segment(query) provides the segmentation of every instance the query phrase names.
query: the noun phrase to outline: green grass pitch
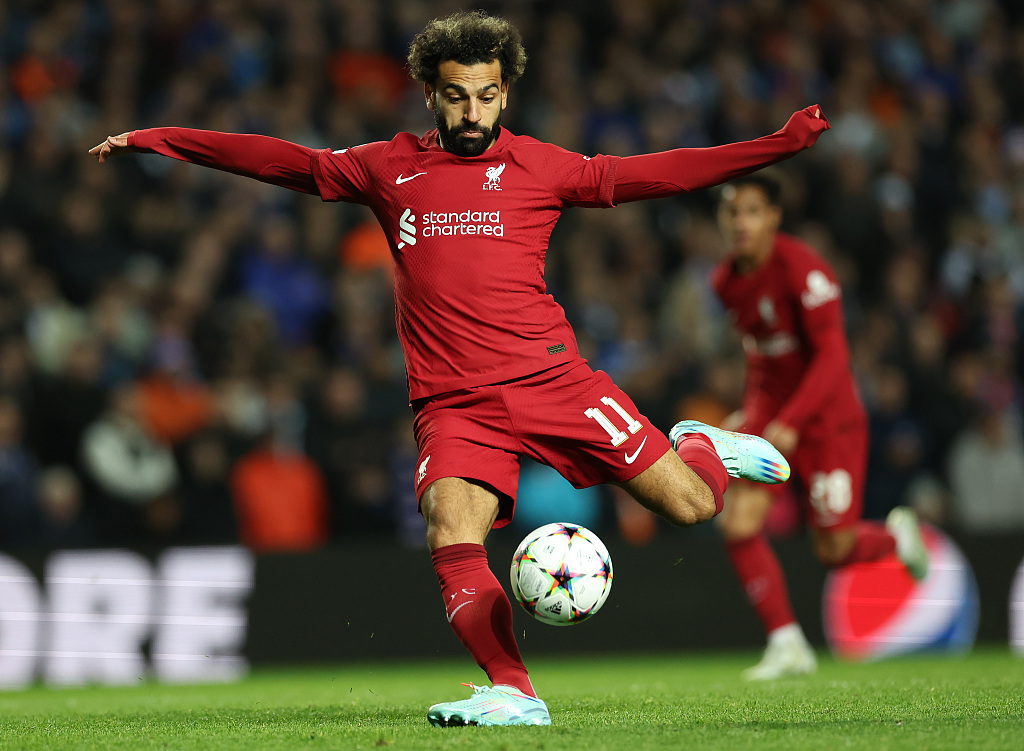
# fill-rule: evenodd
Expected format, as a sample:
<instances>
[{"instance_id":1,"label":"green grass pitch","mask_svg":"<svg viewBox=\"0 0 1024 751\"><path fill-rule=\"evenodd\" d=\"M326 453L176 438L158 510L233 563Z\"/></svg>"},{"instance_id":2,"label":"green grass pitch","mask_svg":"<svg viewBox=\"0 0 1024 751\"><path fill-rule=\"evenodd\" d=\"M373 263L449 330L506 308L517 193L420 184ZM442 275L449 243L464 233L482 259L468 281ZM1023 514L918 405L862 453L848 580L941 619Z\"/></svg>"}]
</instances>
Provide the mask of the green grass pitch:
<instances>
[{"instance_id":1,"label":"green grass pitch","mask_svg":"<svg viewBox=\"0 0 1024 751\"><path fill-rule=\"evenodd\" d=\"M823 657L816 676L764 685L744 684L738 676L757 656L685 654L530 660L534 681L552 711L552 728L432 728L424 717L429 704L469 696L461 681L483 682L483 675L467 661L256 671L242 682L226 685L186 686L143 685L125 688L35 689L0 694L0 749L243 749L250 751L297 749L459 749L515 751L702 749L769 751L774 749L959 750L1024 749L1024 660L1003 649L984 649L962 658L920 657L869 664L847 664Z\"/></svg>"}]
</instances>

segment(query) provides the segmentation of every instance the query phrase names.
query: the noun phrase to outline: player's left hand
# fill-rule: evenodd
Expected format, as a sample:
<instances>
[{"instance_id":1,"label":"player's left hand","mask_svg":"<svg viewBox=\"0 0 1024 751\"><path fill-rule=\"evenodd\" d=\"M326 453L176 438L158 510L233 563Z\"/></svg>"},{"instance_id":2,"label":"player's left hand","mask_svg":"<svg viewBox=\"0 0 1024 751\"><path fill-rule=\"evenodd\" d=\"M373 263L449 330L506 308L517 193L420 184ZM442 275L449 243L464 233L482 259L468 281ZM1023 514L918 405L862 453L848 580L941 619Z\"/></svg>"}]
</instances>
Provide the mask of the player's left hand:
<instances>
[{"instance_id":1,"label":"player's left hand","mask_svg":"<svg viewBox=\"0 0 1024 751\"><path fill-rule=\"evenodd\" d=\"M99 163L104 163L109 157L121 154L136 152L137 149L128 145L130 132L126 132L116 136L108 136L105 141L89 150L89 154L97 158Z\"/></svg>"},{"instance_id":2,"label":"player's left hand","mask_svg":"<svg viewBox=\"0 0 1024 751\"><path fill-rule=\"evenodd\" d=\"M799 433L795 428L776 421L767 424L762 436L784 455L791 455L796 448L799 441Z\"/></svg>"}]
</instances>

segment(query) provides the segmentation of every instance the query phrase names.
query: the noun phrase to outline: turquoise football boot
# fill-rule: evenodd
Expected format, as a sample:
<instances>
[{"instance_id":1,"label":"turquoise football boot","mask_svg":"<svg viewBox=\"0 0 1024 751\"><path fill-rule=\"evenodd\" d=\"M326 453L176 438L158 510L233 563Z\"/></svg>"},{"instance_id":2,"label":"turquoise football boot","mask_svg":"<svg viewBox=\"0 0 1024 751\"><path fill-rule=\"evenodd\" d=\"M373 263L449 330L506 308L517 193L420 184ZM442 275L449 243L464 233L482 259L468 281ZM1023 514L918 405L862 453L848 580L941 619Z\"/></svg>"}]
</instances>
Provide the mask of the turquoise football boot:
<instances>
[{"instance_id":1,"label":"turquoise football boot","mask_svg":"<svg viewBox=\"0 0 1024 751\"><path fill-rule=\"evenodd\" d=\"M474 694L468 699L432 705L428 711L428 720L432 725L440 727L475 725L482 726L551 725L550 717L545 701L526 695L514 687L500 685L492 687L464 684L473 688Z\"/></svg>"},{"instance_id":2,"label":"turquoise football boot","mask_svg":"<svg viewBox=\"0 0 1024 751\"><path fill-rule=\"evenodd\" d=\"M767 484L779 484L789 479L791 471L788 462L770 442L758 436L724 430L691 420L677 423L668 434L674 448L678 448L678 441L685 435L691 433L700 433L710 438L727 471L730 476Z\"/></svg>"}]
</instances>

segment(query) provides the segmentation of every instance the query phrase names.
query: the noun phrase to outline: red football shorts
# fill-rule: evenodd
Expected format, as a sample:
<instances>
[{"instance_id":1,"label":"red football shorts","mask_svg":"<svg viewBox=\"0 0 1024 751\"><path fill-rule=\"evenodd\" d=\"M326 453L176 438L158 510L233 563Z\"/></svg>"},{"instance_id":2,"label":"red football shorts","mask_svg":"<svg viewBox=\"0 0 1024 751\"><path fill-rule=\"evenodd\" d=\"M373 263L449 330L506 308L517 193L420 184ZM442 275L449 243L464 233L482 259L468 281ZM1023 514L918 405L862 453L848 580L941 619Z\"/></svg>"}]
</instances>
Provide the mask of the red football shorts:
<instances>
[{"instance_id":1,"label":"red football shorts","mask_svg":"<svg viewBox=\"0 0 1024 751\"><path fill-rule=\"evenodd\" d=\"M791 483L798 486L796 494L807 523L816 529L835 530L851 526L862 520L869 440L867 426L863 423L852 423L802 435L793 456L788 457L792 471ZM759 419L755 415L740 430L760 434L771 419ZM765 486L775 497L786 491L786 485Z\"/></svg>"},{"instance_id":2,"label":"red football shorts","mask_svg":"<svg viewBox=\"0 0 1024 751\"><path fill-rule=\"evenodd\" d=\"M512 521L522 455L553 467L578 489L605 482L623 482L634 478L671 449L668 438L639 413L630 398L602 371L593 372L585 362L560 366L514 381L450 392L414 403L414 433L420 455L414 480L418 499L434 480L450 476L481 482L499 495L500 507L495 529Z\"/></svg>"}]
</instances>

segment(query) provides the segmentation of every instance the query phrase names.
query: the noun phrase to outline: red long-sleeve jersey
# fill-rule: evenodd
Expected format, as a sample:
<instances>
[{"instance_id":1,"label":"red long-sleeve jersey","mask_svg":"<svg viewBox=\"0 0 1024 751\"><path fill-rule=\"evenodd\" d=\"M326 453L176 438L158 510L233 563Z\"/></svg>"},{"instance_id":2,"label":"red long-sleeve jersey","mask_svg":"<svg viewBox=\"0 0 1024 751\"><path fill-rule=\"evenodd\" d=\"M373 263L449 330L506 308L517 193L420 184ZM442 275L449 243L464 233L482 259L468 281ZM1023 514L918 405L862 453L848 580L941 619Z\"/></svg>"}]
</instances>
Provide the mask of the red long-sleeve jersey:
<instances>
[{"instance_id":1,"label":"red long-sleeve jersey","mask_svg":"<svg viewBox=\"0 0 1024 751\"><path fill-rule=\"evenodd\" d=\"M778 232L769 259L760 267L747 273L738 273L733 256L727 257L713 272L712 285L742 335L747 365L747 375L743 406L746 419L744 430L760 434L773 419L799 430L802 435L825 436L830 428L865 423L866 416L850 366L850 356L844 325L840 287L831 268L811 247L788 235Z\"/></svg>"},{"instance_id":2,"label":"red long-sleeve jersey","mask_svg":"<svg viewBox=\"0 0 1024 751\"><path fill-rule=\"evenodd\" d=\"M829 123L813 106L794 114L782 130L758 140L704 149L683 149L634 157L584 156L502 129L495 144L479 157L460 157L441 148L436 129L419 138L405 132L388 141L334 150L314 150L272 138L170 128L134 131L129 146L251 177L335 201L360 203L372 208L388 239L394 262L397 328L404 351L411 399L517 378L580 358L575 337L562 309L546 291L543 273L549 237L562 211L569 206L610 207L620 202L673 195L714 185L789 157L814 143Z\"/></svg>"}]
</instances>

